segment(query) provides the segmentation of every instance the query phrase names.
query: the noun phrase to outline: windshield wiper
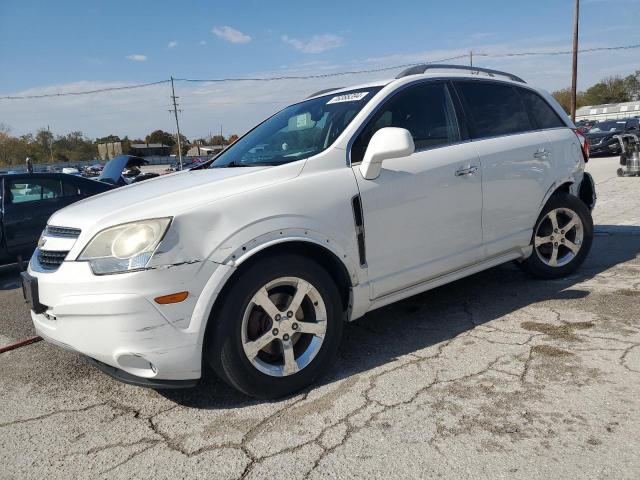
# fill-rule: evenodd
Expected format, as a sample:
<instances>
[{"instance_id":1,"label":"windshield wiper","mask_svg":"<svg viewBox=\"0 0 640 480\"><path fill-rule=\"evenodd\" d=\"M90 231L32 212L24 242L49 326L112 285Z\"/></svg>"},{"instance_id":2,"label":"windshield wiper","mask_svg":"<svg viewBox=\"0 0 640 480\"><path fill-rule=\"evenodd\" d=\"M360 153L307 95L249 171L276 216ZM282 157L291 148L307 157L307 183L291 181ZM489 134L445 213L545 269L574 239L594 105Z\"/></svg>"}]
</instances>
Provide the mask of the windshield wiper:
<instances>
[{"instance_id":1,"label":"windshield wiper","mask_svg":"<svg viewBox=\"0 0 640 480\"><path fill-rule=\"evenodd\" d=\"M273 166L273 164L271 163L266 162L246 163L239 163L235 161L228 162L230 163L224 165L214 166L211 168L233 168L246 167L267 166Z\"/></svg>"}]
</instances>

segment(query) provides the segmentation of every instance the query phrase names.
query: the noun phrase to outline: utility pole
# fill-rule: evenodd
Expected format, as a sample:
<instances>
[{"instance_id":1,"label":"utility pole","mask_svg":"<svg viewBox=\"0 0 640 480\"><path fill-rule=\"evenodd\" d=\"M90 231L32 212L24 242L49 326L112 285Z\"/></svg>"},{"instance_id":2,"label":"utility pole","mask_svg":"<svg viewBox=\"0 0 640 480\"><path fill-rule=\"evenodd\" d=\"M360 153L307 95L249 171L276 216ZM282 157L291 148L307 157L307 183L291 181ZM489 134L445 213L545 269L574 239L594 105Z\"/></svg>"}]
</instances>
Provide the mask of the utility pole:
<instances>
[{"instance_id":1,"label":"utility pole","mask_svg":"<svg viewBox=\"0 0 640 480\"><path fill-rule=\"evenodd\" d=\"M183 168L183 164L181 148L181 138L179 126L178 113L183 110L178 110L176 100L178 97L175 96L174 82L174 78L171 76L172 95L171 96L173 103L174 108L169 111L174 113L176 122L177 132L178 151L180 170L184 169Z\"/></svg>"},{"instance_id":2,"label":"utility pole","mask_svg":"<svg viewBox=\"0 0 640 480\"><path fill-rule=\"evenodd\" d=\"M52 138L49 125L47 125L47 130L49 134L48 137L48 142L50 157L50 162L53 163L52 143Z\"/></svg>"},{"instance_id":3,"label":"utility pole","mask_svg":"<svg viewBox=\"0 0 640 480\"><path fill-rule=\"evenodd\" d=\"M575 122L577 99L577 78L578 56L579 18L580 0L575 0L574 21L573 46L573 55L572 76L571 99L571 117L573 122Z\"/></svg>"},{"instance_id":4,"label":"utility pole","mask_svg":"<svg viewBox=\"0 0 640 480\"><path fill-rule=\"evenodd\" d=\"M470 66L473 67L473 52L474 51L470 50L469 55L470 62Z\"/></svg>"}]
</instances>

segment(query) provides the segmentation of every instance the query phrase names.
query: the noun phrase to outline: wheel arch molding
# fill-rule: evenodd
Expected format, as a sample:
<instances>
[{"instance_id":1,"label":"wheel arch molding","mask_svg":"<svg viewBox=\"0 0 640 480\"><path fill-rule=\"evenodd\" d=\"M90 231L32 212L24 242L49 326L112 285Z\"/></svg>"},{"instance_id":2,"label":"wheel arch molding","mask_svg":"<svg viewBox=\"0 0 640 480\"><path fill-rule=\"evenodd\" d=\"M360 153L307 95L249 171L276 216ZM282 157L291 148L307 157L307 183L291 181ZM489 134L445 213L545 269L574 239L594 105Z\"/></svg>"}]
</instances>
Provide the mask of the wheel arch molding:
<instances>
[{"instance_id":1,"label":"wheel arch molding","mask_svg":"<svg viewBox=\"0 0 640 480\"><path fill-rule=\"evenodd\" d=\"M352 288L360 283L357 254L349 255L336 241L310 229L289 228L276 230L262 235L240 245L233 250L219 251L213 254L212 260L232 268L232 273L227 276L211 309L211 315L215 311L216 305L224 295L227 287L233 283L234 278L257 261L266 256L282 253L295 253L313 260L327 270L338 286L345 311L349 314L352 302Z\"/></svg>"},{"instance_id":2,"label":"wheel arch molding","mask_svg":"<svg viewBox=\"0 0 640 480\"><path fill-rule=\"evenodd\" d=\"M535 219L537 219L551 197L558 192L564 192L578 197L578 186L579 184L573 176L569 176L557 180L548 188L542 200L538 206Z\"/></svg>"}]
</instances>

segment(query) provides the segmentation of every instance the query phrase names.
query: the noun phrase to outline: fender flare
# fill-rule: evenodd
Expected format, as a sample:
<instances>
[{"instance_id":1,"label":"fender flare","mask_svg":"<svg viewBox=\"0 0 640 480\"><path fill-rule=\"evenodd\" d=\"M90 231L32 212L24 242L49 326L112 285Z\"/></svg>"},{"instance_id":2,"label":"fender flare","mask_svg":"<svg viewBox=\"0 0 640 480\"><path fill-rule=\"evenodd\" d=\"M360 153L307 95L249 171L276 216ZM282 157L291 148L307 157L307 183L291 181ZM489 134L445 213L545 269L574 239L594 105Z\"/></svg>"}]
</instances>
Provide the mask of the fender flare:
<instances>
[{"instance_id":1,"label":"fender flare","mask_svg":"<svg viewBox=\"0 0 640 480\"><path fill-rule=\"evenodd\" d=\"M249 241L239 245L234 250L225 252L223 258L215 258L217 262L237 268L255 255L264 250L275 245L291 242L307 242L318 246L332 253L344 266L349 275L352 286L359 284L358 270L345 250L333 239L316 231L310 229L294 228L285 228L272 231L261 235Z\"/></svg>"},{"instance_id":2,"label":"fender flare","mask_svg":"<svg viewBox=\"0 0 640 480\"><path fill-rule=\"evenodd\" d=\"M562 185L569 184L570 193L575 196L578 196L578 187L580 182L572 175L557 180L549 187L537 209L536 219L538 218L542 210L550 198L558 189Z\"/></svg>"}]
</instances>

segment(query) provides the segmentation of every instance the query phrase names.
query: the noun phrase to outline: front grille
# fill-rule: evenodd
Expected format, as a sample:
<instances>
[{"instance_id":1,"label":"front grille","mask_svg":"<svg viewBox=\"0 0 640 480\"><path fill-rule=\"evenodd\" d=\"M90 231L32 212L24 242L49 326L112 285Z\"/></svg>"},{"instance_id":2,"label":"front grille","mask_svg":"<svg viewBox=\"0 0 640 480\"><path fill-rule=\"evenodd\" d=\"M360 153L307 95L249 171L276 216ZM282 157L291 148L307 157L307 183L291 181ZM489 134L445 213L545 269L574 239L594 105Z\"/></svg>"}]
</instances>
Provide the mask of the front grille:
<instances>
[{"instance_id":1,"label":"front grille","mask_svg":"<svg viewBox=\"0 0 640 480\"><path fill-rule=\"evenodd\" d=\"M48 251L38 250L37 256L38 262L42 268L50 270L55 270L62 264L66 257L69 251Z\"/></svg>"},{"instance_id":2,"label":"front grille","mask_svg":"<svg viewBox=\"0 0 640 480\"><path fill-rule=\"evenodd\" d=\"M81 234L81 230L76 228L47 225L44 233L49 236L52 236L68 238L76 238Z\"/></svg>"}]
</instances>

